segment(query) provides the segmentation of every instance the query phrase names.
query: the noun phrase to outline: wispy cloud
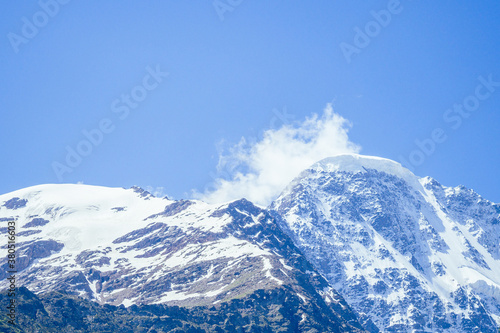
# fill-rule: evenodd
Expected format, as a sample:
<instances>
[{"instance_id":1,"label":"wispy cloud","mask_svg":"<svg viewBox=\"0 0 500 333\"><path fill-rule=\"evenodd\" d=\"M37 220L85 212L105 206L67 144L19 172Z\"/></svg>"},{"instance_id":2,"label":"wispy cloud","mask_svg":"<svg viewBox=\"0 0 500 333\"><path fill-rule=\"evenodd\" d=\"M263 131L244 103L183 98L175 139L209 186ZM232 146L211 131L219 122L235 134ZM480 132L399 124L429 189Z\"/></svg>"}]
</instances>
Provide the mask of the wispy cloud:
<instances>
[{"instance_id":1,"label":"wispy cloud","mask_svg":"<svg viewBox=\"0 0 500 333\"><path fill-rule=\"evenodd\" d=\"M237 145L219 153L219 161L217 167L219 177L215 181L214 188L203 193L195 192L194 197L212 203L225 202L241 198L245 198L257 204L266 206L279 195L286 185L304 169L321 159L331 156L347 153L359 153L360 147L348 140L348 131L351 125L348 121L333 111L332 105L328 104L324 110L322 116L315 114L311 117L294 124L286 124L277 129L270 129L264 132L262 139L250 142L243 137Z\"/></svg>"}]
</instances>

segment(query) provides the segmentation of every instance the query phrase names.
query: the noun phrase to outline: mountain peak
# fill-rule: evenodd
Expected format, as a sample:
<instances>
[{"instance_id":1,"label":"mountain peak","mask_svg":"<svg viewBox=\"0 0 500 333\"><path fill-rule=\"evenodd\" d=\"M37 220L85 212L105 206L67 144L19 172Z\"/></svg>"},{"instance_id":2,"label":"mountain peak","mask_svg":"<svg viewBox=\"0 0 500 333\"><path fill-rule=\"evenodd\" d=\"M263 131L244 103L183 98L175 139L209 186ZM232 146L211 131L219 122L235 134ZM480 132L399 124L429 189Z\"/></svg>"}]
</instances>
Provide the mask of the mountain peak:
<instances>
[{"instance_id":1,"label":"mountain peak","mask_svg":"<svg viewBox=\"0 0 500 333\"><path fill-rule=\"evenodd\" d=\"M369 318L377 327L390 331L422 331L443 332L450 328L455 331L496 332L494 318L500 318L497 305L500 288L500 253L498 249L500 208L464 187L446 187L429 177L419 178L396 162L384 158L356 155L340 155L321 160L306 170L269 206L285 221L280 224L316 268L359 314L362 323Z\"/></svg>"},{"instance_id":2,"label":"mountain peak","mask_svg":"<svg viewBox=\"0 0 500 333\"><path fill-rule=\"evenodd\" d=\"M416 176L409 170L397 162L389 159L373 156L354 154L343 154L326 158L317 162L310 167L307 171L326 172L330 173L333 172L364 173L373 170L395 176L404 180L410 185L416 189L422 191L422 186L420 182L420 178Z\"/></svg>"},{"instance_id":3,"label":"mountain peak","mask_svg":"<svg viewBox=\"0 0 500 333\"><path fill-rule=\"evenodd\" d=\"M363 172L367 169L373 169L395 175L402 178L409 176L415 177L415 175L405 168L399 163L389 159L379 157L355 154L343 154L326 158L315 163L311 168L314 169L321 169L325 171Z\"/></svg>"}]
</instances>

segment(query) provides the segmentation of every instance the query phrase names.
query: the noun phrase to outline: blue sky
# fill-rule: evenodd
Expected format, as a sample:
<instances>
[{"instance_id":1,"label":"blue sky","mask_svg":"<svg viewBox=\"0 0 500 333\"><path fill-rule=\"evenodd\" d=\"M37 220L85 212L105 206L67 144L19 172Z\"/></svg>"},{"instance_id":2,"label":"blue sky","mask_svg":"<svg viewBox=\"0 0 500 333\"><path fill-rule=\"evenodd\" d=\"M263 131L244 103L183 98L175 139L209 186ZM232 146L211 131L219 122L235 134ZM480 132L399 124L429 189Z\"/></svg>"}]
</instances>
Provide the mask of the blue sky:
<instances>
[{"instance_id":1,"label":"blue sky","mask_svg":"<svg viewBox=\"0 0 500 333\"><path fill-rule=\"evenodd\" d=\"M244 176L260 172L272 163L254 154L266 143L279 150L285 139L281 127L287 126L296 140L336 142L320 151L321 145L293 150L294 157L283 156L284 165L347 150L389 158L407 165L419 176L428 175L449 186L464 184L494 202L500 202L498 169L500 140L500 3L496 1L324 1L308 2L228 0L212 1L127 1L115 2L44 0L37 2L10 2L2 4L0 27L1 36L0 91L1 106L0 145L0 194L42 183L77 183L124 187L137 185L178 198L192 197L194 190L203 194L217 186L216 178L231 180L237 170ZM68 150L82 153L67 164ZM251 159L263 162L257 170ZM335 115L323 114L331 106ZM263 170L271 176L277 170ZM89 140L83 132L94 134ZM300 132L305 125L309 132Z\"/></svg>"}]
</instances>

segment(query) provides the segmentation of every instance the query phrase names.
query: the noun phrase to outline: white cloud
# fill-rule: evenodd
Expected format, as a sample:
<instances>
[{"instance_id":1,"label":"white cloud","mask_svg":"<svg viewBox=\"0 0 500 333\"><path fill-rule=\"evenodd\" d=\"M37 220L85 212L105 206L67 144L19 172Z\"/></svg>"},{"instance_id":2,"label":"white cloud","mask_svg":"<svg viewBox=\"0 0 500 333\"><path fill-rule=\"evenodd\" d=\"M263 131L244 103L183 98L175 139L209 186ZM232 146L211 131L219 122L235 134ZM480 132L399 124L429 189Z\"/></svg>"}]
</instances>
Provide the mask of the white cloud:
<instances>
[{"instance_id":1,"label":"white cloud","mask_svg":"<svg viewBox=\"0 0 500 333\"><path fill-rule=\"evenodd\" d=\"M170 198L166 193L164 187L160 187L146 186L145 189L147 191L155 197L160 198L164 197L166 196Z\"/></svg>"},{"instance_id":2,"label":"white cloud","mask_svg":"<svg viewBox=\"0 0 500 333\"><path fill-rule=\"evenodd\" d=\"M350 123L345 119L333 111L331 104L327 104L321 117L316 114L302 122L294 125L285 125L278 129L272 129L265 131L262 140L250 143L244 138L236 145L229 149L227 153L220 152L217 169L219 177L214 181L214 189L193 195L197 198L212 203L220 203L245 198L259 205L267 206L300 172L314 163L324 158L345 153L359 153L360 147L349 141L348 134Z\"/></svg>"}]
</instances>

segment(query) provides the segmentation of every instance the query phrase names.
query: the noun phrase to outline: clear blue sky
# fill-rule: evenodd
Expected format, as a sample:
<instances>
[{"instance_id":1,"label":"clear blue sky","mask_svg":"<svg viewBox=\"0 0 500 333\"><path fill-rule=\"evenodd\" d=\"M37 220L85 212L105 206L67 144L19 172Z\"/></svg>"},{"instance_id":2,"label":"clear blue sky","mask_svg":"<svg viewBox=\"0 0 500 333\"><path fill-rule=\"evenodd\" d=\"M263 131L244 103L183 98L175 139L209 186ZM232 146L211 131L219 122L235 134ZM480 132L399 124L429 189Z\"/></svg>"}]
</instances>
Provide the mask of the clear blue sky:
<instances>
[{"instance_id":1,"label":"clear blue sky","mask_svg":"<svg viewBox=\"0 0 500 333\"><path fill-rule=\"evenodd\" d=\"M212 1L70 1L65 4L43 0L3 2L0 17L1 53L0 194L38 184L63 182L128 187L133 185L159 187L175 198L187 197L192 189L203 190L212 180L218 160L217 143L235 144L243 137L250 141L261 140L264 131L282 124L277 114L290 114L289 120L302 121L313 113L321 113L327 103L333 102L334 111L352 123L349 139L362 147L361 153L400 160L413 154L414 172L420 176L430 175L447 186L466 185L492 201L500 202L499 152L500 142L500 86L486 85L478 78L500 82L500 2L496 1L392 1L255 1L219 0L217 10ZM92 151L60 178L53 170L54 162L65 164L66 148L86 150L84 131L100 127L108 131L91 146ZM432 132L439 128L434 149L427 144L429 154L420 162L415 141L432 138ZM446 111L463 102L470 111ZM122 96L134 93L137 102L122 100ZM149 76L158 69L169 76ZM376 23L373 11L377 12L382 23Z\"/></svg>"}]
</instances>

